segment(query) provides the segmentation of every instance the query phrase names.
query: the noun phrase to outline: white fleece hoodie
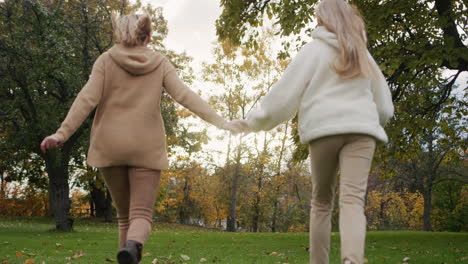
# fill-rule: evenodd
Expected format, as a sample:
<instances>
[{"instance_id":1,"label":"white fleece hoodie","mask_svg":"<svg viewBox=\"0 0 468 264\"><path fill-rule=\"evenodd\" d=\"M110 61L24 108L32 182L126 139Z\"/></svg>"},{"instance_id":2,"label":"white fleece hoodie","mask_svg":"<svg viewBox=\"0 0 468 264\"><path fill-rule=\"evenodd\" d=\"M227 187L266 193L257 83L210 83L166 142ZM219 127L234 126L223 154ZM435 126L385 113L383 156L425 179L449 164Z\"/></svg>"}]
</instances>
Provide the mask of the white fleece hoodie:
<instances>
[{"instance_id":1,"label":"white fleece hoodie","mask_svg":"<svg viewBox=\"0 0 468 264\"><path fill-rule=\"evenodd\" d=\"M324 136L355 133L371 135L381 142L387 142L388 138L383 128L393 115L394 111L390 90L383 75L371 55L369 55L379 74L378 80L359 78L344 80L331 68L338 54L339 45L336 35L319 26L312 33L313 41L305 45L296 56L287 68L280 80L274 84L269 92L261 101L259 106L248 115L247 121L252 131L269 130L281 123L292 118L299 110L299 130L301 141L305 143Z\"/></svg>"}]
</instances>

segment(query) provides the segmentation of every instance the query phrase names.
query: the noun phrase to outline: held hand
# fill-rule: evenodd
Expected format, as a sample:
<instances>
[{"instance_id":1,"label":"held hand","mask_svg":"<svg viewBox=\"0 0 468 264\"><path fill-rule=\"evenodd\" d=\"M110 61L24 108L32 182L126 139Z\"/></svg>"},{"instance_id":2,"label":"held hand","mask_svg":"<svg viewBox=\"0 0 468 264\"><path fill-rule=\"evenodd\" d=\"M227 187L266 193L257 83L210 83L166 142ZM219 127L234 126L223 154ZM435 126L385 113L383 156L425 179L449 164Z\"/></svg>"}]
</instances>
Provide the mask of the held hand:
<instances>
[{"instance_id":1,"label":"held hand","mask_svg":"<svg viewBox=\"0 0 468 264\"><path fill-rule=\"evenodd\" d=\"M239 134L240 133L250 133L250 129L248 126L247 122L244 120L232 120L234 121L227 122L224 126L223 128L230 131L235 135Z\"/></svg>"},{"instance_id":2,"label":"held hand","mask_svg":"<svg viewBox=\"0 0 468 264\"><path fill-rule=\"evenodd\" d=\"M44 139L40 145L40 147L43 153L45 153L48 149L52 149L60 147L62 144L62 143L58 137L54 135L52 135L45 138Z\"/></svg>"},{"instance_id":3,"label":"held hand","mask_svg":"<svg viewBox=\"0 0 468 264\"><path fill-rule=\"evenodd\" d=\"M252 132L252 131L248 124L246 120L235 120L231 122L236 122L237 125L241 127L242 133L244 133L244 135L246 135Z\"/></svg>"}]
</instances>

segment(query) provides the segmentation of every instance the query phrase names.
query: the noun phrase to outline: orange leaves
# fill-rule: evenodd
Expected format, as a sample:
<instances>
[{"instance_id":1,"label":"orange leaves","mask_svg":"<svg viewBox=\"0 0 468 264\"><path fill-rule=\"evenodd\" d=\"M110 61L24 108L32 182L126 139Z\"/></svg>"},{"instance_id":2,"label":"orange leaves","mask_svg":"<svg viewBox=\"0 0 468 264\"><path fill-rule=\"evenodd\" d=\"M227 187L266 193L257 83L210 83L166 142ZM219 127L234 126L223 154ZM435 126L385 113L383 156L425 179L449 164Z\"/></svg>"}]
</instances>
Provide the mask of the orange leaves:
<instances>
[{"instance_id":1,"label":"orange leaves","mask_svg":"<svg viewBox=\"0 0 468 264\"><path fill-rule=\"evenodd\" d=\"M369 191L366 208L366 212L369 228L372 230L378 230L383 224L395 226L401 228L407 228L411 230L422 230L422 218L424 207L424 203L422 195L419 192L411 193L406 190L402 192L391 192L383 193L377 190ZM381 222L385 220L385 223Z\"/></svg>"},{"instance_id":2,"label":"orange leaves","mask_svg":"<svg viewBox=\"0 0 468 264\"><path fill-rule=\"evenodd\" d=\"M29 258L24 261L24 264L35 264L35 260L31 258ZM14 254L20 259L22 259L25 255L22 251L19 251ZM10 262L8 261L3 261L2 264L10 264ZM36 254L29 253L25 253L27 254L26 255L31 256L30 255L34 256Z\"/></svg>"},{"instance_id":3,"label":"orange leaves","mask_svg":"<svg viewBox=\"0 0 468 264\"><path fill-rule=\"evenodd\" d=\"M75 253L72 257L72 258L76 258L74 259L82 257L85 255L81 250L79 253Z\"/></svg>"},{"instance_id":4,"label":"orange leaves","mask_svg":"<svg viewBox=\"0 0 468 264\"><path fill-rule=\"evenodd\" d=\"M178 117L184 119L182 118L187 118L191 116L193 116L192 112L191 112L185 108L179 108L177 112L177 115Z\"/></svg>"},{"instance_id":5,"label":"orange leaves","mask_svg":"<svg viewBox=\"0 0 468 264\"><path fill-rule=\"evenodd\" d=\"M26 186L26 187L15 184L10 183L10 184L5 185L2 194L2 199L0 199L0 212L2 212L2 215L17 216L45 216L47 213L46 208L48 207L47 202L48 196L46 192L40 191L30 186Z\"/></svg>"}]
</instances>

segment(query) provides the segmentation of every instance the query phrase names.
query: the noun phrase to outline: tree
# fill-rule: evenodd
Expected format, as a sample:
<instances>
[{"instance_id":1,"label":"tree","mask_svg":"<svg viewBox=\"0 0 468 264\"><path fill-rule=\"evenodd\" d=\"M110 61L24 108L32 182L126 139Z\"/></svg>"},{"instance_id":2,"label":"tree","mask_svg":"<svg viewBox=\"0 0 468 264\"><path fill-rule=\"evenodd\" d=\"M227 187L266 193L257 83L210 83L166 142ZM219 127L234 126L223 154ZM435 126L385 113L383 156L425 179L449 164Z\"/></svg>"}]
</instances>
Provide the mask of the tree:
<instances>
[{"instance_id":1,"label":"tree","mask_svg":"<svg viewBox=\"0 0 468 264\"><path fill-rule=\"evenodd\" d=\"M465 153L468 146L468 140L464 129L467 125L466 118L466 103L464 103L465 107L463 113L465 118L459 120L454 114L457 107L453 105L445 107L442 112L431 116L426 120L427 124L424 128L425 132L419 137L415 139L417 143L410 145L414 148L409 150L414 154L406 155L404 160L400 159L397 166L400 177L406 177L406 181L409 181L412 187L422 193L424 198L424 212L423 216L424 224L424 230L428 231L432 231L431 217L434 186L445 181L456 181L464 184L468 183L468 175L461 169L466 158Z\"/></svg>"},{"instance_id":2,"label":"tree","mask_svg":"<svg viewBox=\"0 0 468 264\"><path fill-rule=\"evenodd\" d=\"M50 151L46 154L41 153L39 146L42 137L50 133L50 127L56 127L61 114L65 112L63 103L70 100L80 84L84 83L83 77L86 73L82 70L87 60L81 60L73 55L82 53L80 49L73 45L76 33L68 29L69 21L65 11L68 6L62 1L53 3L38 1L6 1L0 8L0 24L2 33L0 37L1 55L5 63L0 69L1 81L2 122L6 123L6 138L5 143L12 145L20 151L15 152L35 153L44 159L49 178L50 209L55 217L57 230L72 230L73 221L69 214L70 204L68 182L68 162L72 156L83 130L77 133L59 150Z\"/></svg>"},{"instance_id":3,"label":"tree","mask_svg":"<svg viewBox=\"0 0 468 264\"><path fill-rule=\"evenodd\" d=\"M238 48L228 41L220 43L214 48L213 53L215 62L210 64L205 62L203 71L204 80L222 86L225 93L213 96L210 100L216 103L214 107L230 120L239 119L244 119L245 117L248 104L252 101L246 94L245 86L243 84L243 78L245 78L245 72L242 70L240 62L236 62L239 56ZM243 151L242 137L240 137L240 141L234 154L233 163L231 168L231 149L232 139L230 134L229 139L226 156L225 173L226 180L230 179L231 183L229 188L230 196L228 199L230 201L228 218L227 223L227 230L232 232L236 231L237 207L239 182L241 175L241 161L244 150Z\"/></svg>"},{"instance_id":4,"label":"tree","mask_svg":"<svg viewBox=\"0 0 468 264\"><path fill-rule=\"evenodd\" d=\"M262 34L258 49L241 48L233 45L230 41L219 42L213 51L215 63L204 64L204 79L215 84L223 87L224 92L213 96L211 100L215 101L219 111L230 119L245 118L246 113L255 107L260 97L264 95L277 80L287 64L287 61L276 59L276 52L272 47L271 30L265 30ZM278 141L277 132L269 132L260 137L255 136L253 141L240 137L236 146L232 149L232 138L229 136L226 157L226 162L223 169L226 179L230 180L229 193L229 214L227 222L227 231L234 231L238 229L237 223L247 225L254 231L259 231L267 202L266 197L266 187L269 183L273 174L277 172L276 164L272 165L275 160L268 157L272 150L273 146ZM287 135L285 132L282 146L277 148L283 150ZM239 213L243 214L241 223L237 219ZM241 199L239 195L240 191L243 195ZM243 84L249 82L249 87ZM283 131L287 131L287 126ZM282 158L280 154L280 159L282 163Z\"/></svg>"},{"instance_id":5,"label":"tree","mask_svg":"<svg viewBox=\"0 0 468 264\"><path fill-rule=\"evenodd\" d=\"M371 50L381 62L387 61L391 69L385 72L394 80L407 73L424 70L425 74L429 69L424 69L424 66L434 69L444 68L461 72L468 71L468 48L463 42L467 39L466 25L468 21L466 15L467 3L460 0L436 0L412 1L394 0L390 1L374 0L357 0L349 2L356 5L366 19ZM298 35L302 30L311 31L310 25L313 19L313 11L319 1L315 0L299 1L282 1L260 0L244 2L227 0L222 2L223 11L216 24L217 33L221 40L230 39L234 44L247 43L254 43L259 29L265 23L265 15L279 26L279 33L283 36ZM453 84L447 83L446 89L441 94L440 103L444 102L452 88ZM398 90L394 90L394 98L399 99L404 96L404 85Z\"/></svg>"},{"instance_id":6,"label":"tree","mask_svg":"<svg viewBox=\"0 0 468 264\"><path fill-rule=\"evenodd\" d=\"M467 6L466 2L459 0L436 0L414 1L392 0L393 1L357 0L350 2L356 5L366 19L370 51L380 65L389 82L392 89L394 101L401 105L402 111L410 114L399 117L398 121L410 123L414 121L414 114L430 114L446 102L454 88L455 83L463 72L468 71L468 49L466 45L468 18L466 14ZM283 36L297 36L297 46L304 45L300 33L312 31L311 23L313 11L319 1L315 0L299 1L282 1L259 0L255 1L223 1L221 5L224 9L220 17L217 21L217 33L221 40L228 39L236 44L245 44L249 46L256 46L259 31L265 21L265 15L279 26L278 33ZM424 89L429 89L433 94L429 101L419 100L419 93ZM455 74L447 77L442 74L442 70L452 70ZM397 130L390 130L392 136L402 132ZM298 152L297 157L307 156ZM291 43L286 42L286 48ZM307 149L301 148L302 153Z\"/></svg>"},{"instance_id":7,"label":"tree","mask_svg":"<svg viewBox=\"0 0 468 264\"><path fill-rule=\"evenodd\" d=\"M167 35L167 24L162 15L162 9L143 6L140 1L133 5L123 8L122 1L112 0L70 1L23 0L17 1L6 0L0 7L0 93L1 147L8 150L12 160L22 161L23 166L31 159L41 158L48 175L50 209L56 220L56 230L72 230L73 220L70 214L69 184L70 162L82 160L93 114L88 118L80 129L58 150L51 150L44 154L39 149L40 141L58 126L65 116L75 96L88 79L92 64L96 58L113 44L113 37L110 14L114 11L132 11L140 8L151 15L155 26L153 40L157 43L153 48L166 51L160 41ZM166 127L176 127L177 118L170 114L175 111L174 103L165 95L162 104ZM167 51L168 57L176 59L175 66L183 66L190 58L184 54L180 55ZM174 135L174 129L167 129L169 135Z\"/></svg>"}]
</instances>

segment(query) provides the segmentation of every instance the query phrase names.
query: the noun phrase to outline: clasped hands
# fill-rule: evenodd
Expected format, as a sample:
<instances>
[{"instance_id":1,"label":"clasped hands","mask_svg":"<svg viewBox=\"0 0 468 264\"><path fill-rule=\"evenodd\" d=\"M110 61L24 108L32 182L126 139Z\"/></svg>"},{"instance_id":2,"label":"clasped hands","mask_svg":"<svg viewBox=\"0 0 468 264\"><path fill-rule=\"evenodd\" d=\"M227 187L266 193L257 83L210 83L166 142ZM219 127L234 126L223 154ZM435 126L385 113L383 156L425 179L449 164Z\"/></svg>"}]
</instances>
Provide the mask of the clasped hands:
<instances>
[{"instance_id":1,"label":"clasped hands","mask_svg":"<svg viewBox=\"0 0 468 264\"><path fill-rule=\"evenodd\" d=\"M230 131L232 134L236 135L240 133L248 134L249 133L253 131L250 129L246 120L231 120L233 121L225 122L222 128L223 129Z\"/></svg>"}]
</instances>

